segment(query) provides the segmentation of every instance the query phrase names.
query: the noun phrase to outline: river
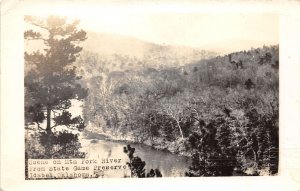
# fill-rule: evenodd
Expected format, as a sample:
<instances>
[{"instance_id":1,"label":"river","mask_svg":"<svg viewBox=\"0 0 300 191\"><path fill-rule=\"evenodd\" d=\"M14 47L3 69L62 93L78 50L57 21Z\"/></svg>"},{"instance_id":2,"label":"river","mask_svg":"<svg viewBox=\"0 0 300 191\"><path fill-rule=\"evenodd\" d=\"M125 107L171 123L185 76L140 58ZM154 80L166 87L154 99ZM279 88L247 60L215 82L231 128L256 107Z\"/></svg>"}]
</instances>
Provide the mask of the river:
<instances>
[{"instance_id":1,"label":"river","mask_svg":"<svg viewBox=\"0 0 300 191\"><path fill-rule=\"evenodd\" d=\"M171 153L167 151L157 150L147 145L141 144L129 144L136 149L134 155L140 157L146 164L145 168L147 173L151 169L159 169L164 177L183 177L190 163L188 157L179 156ZM127 166L126 164L129 160L127 155L123 151L123 149L128 143L120 141L113 141L108 139L104 136L97 134L94 136L89 136L85 133L83 133L81 139L82 151L86 153L86 158L97 159L121 159L123 165ZM130 172L127 168L127 170L121 170L111 171L104 172L104 177L130 177ZM76 100L72 100L72 106L69 111L74 115L78 115L82 114L82 103ZM105 164L108 165L117 165L115 164Z\"/></svg>"},{"instance_id":2,"label":"river","mask_svg":"<svg viewBox=\"0 0 300 191\"><path fill-rule=\"evenodd\" d=\"M145 167L147 173L151 169L159 169L164 177L182 177L186 171L189 165L189 161L188 157L179 156L166 151L157 150L149 146L141 144L130 144L135 150L134 156L138 156L147 163ZM114 141L102 139L100 135L99 138L95 138L91 139L87 137L81 139L82 149L86 154L86 158L90 158L102 160L103 159L121 159L121 164L124 165L129 161L128 156L123 152L123 148L129 143L127 143L120 141ZM130 177L130 170L119 170L117 171L109 171L105 172L104 177Z\"/></svg>"}]
</instances>

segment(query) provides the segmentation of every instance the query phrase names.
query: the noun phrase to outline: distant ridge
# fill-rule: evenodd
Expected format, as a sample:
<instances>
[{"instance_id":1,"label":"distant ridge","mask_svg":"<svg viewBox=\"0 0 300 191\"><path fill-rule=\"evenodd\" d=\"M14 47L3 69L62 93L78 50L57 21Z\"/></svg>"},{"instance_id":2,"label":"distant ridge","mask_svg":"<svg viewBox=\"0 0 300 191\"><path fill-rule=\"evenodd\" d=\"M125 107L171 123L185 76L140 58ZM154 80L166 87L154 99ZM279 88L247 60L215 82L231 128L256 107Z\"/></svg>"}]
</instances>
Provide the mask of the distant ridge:
<instances>
[{"instance_id":1,"label":"distant ridge","mask_svg":"<svg viewBox=\"0 0 300 191\"><path fill-rule=\"evenodd\" d=\"M145 41L137 38L120 35L115 34L101 33L91 32L87 31L87 40L82 43L83 49L86 51L97 53L105 55L110 55L114 54L125 55L132 57L142 58L147 54L155 52L163 54L167 53L168 54L175 54L180 57L192 56L197 55L203 54L205 52L216 55L217 53L211 51L207 51L189 47L181 45L163 45Z\"/></svg>"},{"instance_id":2,"label":"distant ridge","mask_svg":"<svg viewBox=\"0 0 300 191\"><path fill-rule=\"evenodd\" d=\"M210 51L214 51L220 53L220 55L223 55L235 52L243 51L245 50L247 51L252 49L250 48L254 48L263 47L265 44L266 46L277 45L272 42L268 42L252 41L245 39L237 39L233 40L228 39L230 40L225 40L221 42L214 42L210 44L205 45L205 50Z\"/></svg>"},{"instance_id":3,"label":"distant ridge","mask_svg":"<svg viewBox=\"0 0 300 191\"><path fill-rule=\"evenodd\" d=\"M155 44L147 42L131 37L127 37L119 35L103 33L87 32L87 40L82 43L83 49L86 51L93 52L106 55L117 54L132 56L139 57L141 57Z\"/></svg>"}]
</instances>

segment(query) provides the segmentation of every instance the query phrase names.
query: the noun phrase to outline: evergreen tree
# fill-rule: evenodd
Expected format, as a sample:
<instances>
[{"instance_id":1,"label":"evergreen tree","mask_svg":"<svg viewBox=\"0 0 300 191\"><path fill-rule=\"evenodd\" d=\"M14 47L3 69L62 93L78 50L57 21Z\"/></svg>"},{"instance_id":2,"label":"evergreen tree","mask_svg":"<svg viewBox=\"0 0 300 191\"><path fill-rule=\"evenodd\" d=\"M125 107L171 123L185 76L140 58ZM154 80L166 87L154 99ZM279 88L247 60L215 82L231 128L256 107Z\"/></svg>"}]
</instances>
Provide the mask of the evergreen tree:
<instances>
[{"instance_id":1,"label":"evergreen tree","mask_svg":"<svg viewBox=\"0 0 300 191\"><path fill-rule=\"evenodd\" d=\"M146 164L147 163L140 158L141 157L135 156L134 157L135 148L134 148L129 145L127 145L127 146L123 148L123 152L128 155L129 161L127 164L131 172L131 177L144 178L158 177L162 177L162 174L159 169L150 169L150 170L147 174L145 168Z\"/></svg>"},{"instance_id":2,"label":"evergreen tree","mask_svg":"<svg viewBox=\"0 0 300 191\"><path fill-rule=\"evenodd\" d=\"M218 117L206 126L202 126L200 133L194 133L189 137L188 141L194 149L192 157L192 163L189 168L185 175L190 177L209 176L231 176L233 175L236 162L235 158L236 154L234 150L231 145L230 136L231 132L229 128L229 125L225 119L229 120L229 118Z\"/></svg>"},{"instance_id":3,"label":"evergreen tree","mask_svg":"<svg viewBox=\"0 0 300 191\"><path fill-rule=\"evenodd\" d=\"M78 44L86 39L86 32L82 30L77 30L76 26L78 25L79 21L75 21L72 23L68 23L66 18L51 16L45 19L41 19L36 17L26 16L25 21L29 23L34 30L28 30L24 32L24 37L26 41L42 42L43 47L36 51L25 51L25 61L26 67L30 69L25 76L25 89L27 102L25 106L26 122L35 122L38 126L39 130L43 131L50 137L53 133L52 129L59 125L80 129L84 128L84 124L83 120L80 116L72 118L72 114L67 111L71 106L71 100L75 99L79 100L84 98L87 94L87 90L81 87L78 81L80 77L76 75L76 67L72 66L82 49ZM47 120L46 127L41 127L40 123Z\"/></svg>"}]
</instances>

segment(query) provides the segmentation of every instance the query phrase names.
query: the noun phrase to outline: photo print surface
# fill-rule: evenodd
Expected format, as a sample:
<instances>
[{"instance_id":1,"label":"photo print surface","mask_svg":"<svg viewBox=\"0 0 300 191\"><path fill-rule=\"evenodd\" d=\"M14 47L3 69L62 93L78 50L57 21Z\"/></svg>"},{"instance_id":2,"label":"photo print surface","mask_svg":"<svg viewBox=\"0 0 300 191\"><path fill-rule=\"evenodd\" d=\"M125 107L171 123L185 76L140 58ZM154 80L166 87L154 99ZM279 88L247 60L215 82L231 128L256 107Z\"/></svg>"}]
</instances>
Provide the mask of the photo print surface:
<instances>
[{"instance_id":1,"label":"photo print surface","mask_svg":"<svg viewBox=\"0 0 300 191\"><path fill-rule=\"evenodd\" d=\"M278 16L273 14L203 13L184 13L121 12L113 13L107 17L47 15L39 16L27 14L24 18L24 57L25 69L24 73L25 105L25 177L30 180L37 179L110 178L195 177L228 176L264 176L277 175L279 155L279 47Z\"/></svg>"}]
</instances>

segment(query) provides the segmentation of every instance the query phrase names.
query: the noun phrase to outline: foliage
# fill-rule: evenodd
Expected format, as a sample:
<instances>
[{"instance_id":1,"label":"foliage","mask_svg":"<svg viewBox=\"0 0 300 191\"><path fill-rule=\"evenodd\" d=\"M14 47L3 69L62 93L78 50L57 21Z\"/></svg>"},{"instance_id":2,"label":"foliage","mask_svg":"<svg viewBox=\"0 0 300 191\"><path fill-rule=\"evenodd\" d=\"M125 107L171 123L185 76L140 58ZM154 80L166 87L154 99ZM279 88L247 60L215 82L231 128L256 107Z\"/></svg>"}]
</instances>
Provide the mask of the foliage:
<instances>
[{"instance_id":1,"label":"foliage","mask_svg":"<svg viewBox=\"0 0 300 191\"><path fill-rule=\"evenodd\" d=\"M94 69L92 78L85 78L89 83L90 93L85 101L84 112L84 117L91 125L95 125L101 130L113 134L121 134L137 142L148 144L160 149L165 149L180 154L191 156L193 161L187 173L188 176L218 176L241 175L259 175L266 171L270 174L276 174L278 166L278 137L279 77L278 73L279 63L279 46L265 46L260 48L237 52L227 55L203 60L183 66L158 68L145 67L144 69L133 70L122 70L97 73ZM97 65L96 61L92 64Z\"/></svg>"},{"instance_id":2,"label":"foliage","mask_svg":"<svg viewBox=\"0 0 300 191\"><path fill-rule=\"evenodd\" d=\"M45 133L47 132L33 132L27 136L26 135L25 142L26 143L25 150L25 177L28 178L27 165L28 159L51 159L55 158L59 159L76 158L85 158L85 153L80 151L81 145L79 141L79 134L75 134L71 132L66 131L53 132L50 136ZM31 131L26 131L29 132Z\"/></svg>"},{"instance_id":3,"label":"foliage","mask_svg":"<svg viewBox=\"0 0 300 191\"><path fill-rule=\"evenodd\" d=\"M82 157L82 153L79 152L80 145L77 134L73 131L82 130L85 126L84 120L81 116L73 117L68 110L72 105L72 100L82 100L87 94L87 89L83 88L78 80L82 77L77 75L76 67L72 66L82 49L78 44L86 39L86 32L82 30L77 30L78 20L70 23L65 17L50 16L44 19L38 17L26 16L25 21L29 24L31 29L24 32L24 37L28 44L25 50L24 56L26 69L25 78L25 126L30 127L33 123L38 127L34 131L34 138L26 139L26 152L29 158L41 157L46 158L61 157L65 158L72 157ZM42 45L36 50L31 50L35 43L39 43ZM65 130L54 130L57 128L65 127L72 130L68 132ZM38 148L27 149L33 146L31 142L35 142ZM42 124L45 120L47 124Z\"/></svg>"},{"instance_id":4,"label":"foliage","mask_svg":"<svg viewBox=\"0 0 300 191\"><path fill-rule=\"evenodd\" d=\"M51 136L47 135L46 132L36 133L32 134L27 138L26 139L27 144L26 151L26 155L31 158L35 159L42 158L44 159L49 158L84 158L85 154L82 152L80 152L81 145L78 138L79 134L75 134L71 132L69 132L65 130L65 131L54 132Z\"/></svg>"},{"instance_id":5,"label":"foliage","mask_svg":"<svg viewBox=\"0 0 300 191\"><path fill-rule=\"evenodd\" d=\"M134 148L129 145L126 146L128 147L124 147L124 154L125 152L128 156L130 161L128 162L127 163L128 166L131 172L131 177L143 178L158 177L162 177L162 176L161 172L157 169L150 169L149 173L146 174L145 171L145 167L146 163L140 157L136 156L134 156L135 148Z\"/></svg>"}]
</instances>

